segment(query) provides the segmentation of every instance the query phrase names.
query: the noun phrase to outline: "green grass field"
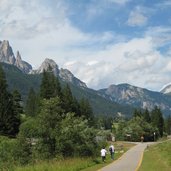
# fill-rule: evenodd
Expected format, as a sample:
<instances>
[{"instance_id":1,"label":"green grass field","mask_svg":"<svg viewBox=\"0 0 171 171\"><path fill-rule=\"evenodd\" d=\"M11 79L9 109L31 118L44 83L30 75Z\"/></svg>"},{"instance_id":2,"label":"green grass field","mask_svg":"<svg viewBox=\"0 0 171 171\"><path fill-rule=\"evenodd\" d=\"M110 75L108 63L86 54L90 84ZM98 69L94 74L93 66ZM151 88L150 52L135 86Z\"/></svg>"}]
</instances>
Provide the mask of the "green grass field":
<instances>
[{"instance_id":1,"label":"green grass field","mask_svg":"<svg viewBox=\"0 0 171 171\"><path fill-rule=\"evenodd\" d=\"M171 171L171 141L168 141L154 145L151 146L146 149L144 155L141 167L140 168L138 171Z\"/></svg>"},{"instance_id":2,"label":"green grass field","mask_svg":"<svg viewBox=\"0 0 171 171\"><path fill-rule=\"evenodd\" d=\"M45 162L40 162L36 164L23 167L17 167L13 170L18 171L94 171L99 169L107 165L112 162L114 162L110 159L110 155L108 153L105 164L104 162L103 164L100 157L96 159L88 158L73 158L62 160L53 160ZM125 152L126 151L134 145L132 144L120 142L114 143L114 144L117 150L117 152L115 155L115 160L117 160L120 156L124 154L123 151ZM99 154L100 156L100 153Z\"/></svg>"}]
</instances>

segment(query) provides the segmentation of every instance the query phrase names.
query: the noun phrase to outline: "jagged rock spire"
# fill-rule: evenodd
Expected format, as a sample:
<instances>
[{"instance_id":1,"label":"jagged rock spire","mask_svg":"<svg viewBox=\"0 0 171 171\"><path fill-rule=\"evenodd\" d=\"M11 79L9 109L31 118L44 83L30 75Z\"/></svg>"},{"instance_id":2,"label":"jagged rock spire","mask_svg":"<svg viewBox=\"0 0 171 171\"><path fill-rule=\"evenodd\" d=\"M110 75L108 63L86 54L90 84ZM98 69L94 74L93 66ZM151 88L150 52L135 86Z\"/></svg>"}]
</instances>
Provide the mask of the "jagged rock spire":
<instances>
[{"instance_id":1,"label":"jagged rock spire","mask_svg":"<svg viewBox=\"0 0 171 171\"><path fill-rule=\"evenodd\" d=\"M0 62L3 62L14 65L15 61L15 57L13 53L13 51L10 45L9 46L9 41L5 40L1 42L0 43Z\"/></svg>"},{"instance_id":2,"label":"jagged rock spire","mask_svg":"<svg viewBox=\"0 0 171 171\"><path fill-rule=\"evenodd\" d=\"M21 56L18 50L17 52L16 57L16 59L13 53L13 51L9 43L9 41L5 40L4 41L0 41L0 62L8 63L9 64L14 65L20 69L23 72L29 74L27 73L34 74L38 74L43 72L43 70L47 71L49 68L53 71L54 75L59 77L64 81L69 82L75 85L82 87L87 87L86 84L74 76L69 70L65 69L59 69L57 64L52 59L46 58L39 68L37 69L39 70L32 70L32 66L26 62L22 60Z\"/></svg>"},{"instance_id":3,"label":"jagged rock spire","mask_svg":"<svg viewBox=\"0 0 171 171\"><path fill-rule=\"evenodd\" d=\"M29 73L30 71L31 69L32 71L32 66L26 62L24 60L23 62L20 54L18 50L17 52L16 59L15 57L12 49L10 45L8 40L2 40L4 41L0 41L0 62L6 63L17 66L21 71L25 73Z\"/></svg>"}]
</instances>

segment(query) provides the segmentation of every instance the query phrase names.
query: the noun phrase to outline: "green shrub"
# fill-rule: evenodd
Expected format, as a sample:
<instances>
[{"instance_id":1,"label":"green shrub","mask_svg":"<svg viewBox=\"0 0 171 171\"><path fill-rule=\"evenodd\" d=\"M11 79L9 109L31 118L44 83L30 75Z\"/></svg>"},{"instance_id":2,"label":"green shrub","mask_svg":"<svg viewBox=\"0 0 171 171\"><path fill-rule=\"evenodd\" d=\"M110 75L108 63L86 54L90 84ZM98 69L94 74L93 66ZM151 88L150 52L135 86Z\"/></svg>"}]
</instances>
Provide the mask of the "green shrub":
<instances>
[{"instance_id":1,"label":"green shrub","mask_svg":"<svg viewBox=\"0 0 171 171\"><path fill-rule=\"evenodd\" d=\"M18 162L18 143L16 139L10 139L6 137L0 137L0 169L5 170L12 167L12 166Z\"/></svg>"}]
</instances>

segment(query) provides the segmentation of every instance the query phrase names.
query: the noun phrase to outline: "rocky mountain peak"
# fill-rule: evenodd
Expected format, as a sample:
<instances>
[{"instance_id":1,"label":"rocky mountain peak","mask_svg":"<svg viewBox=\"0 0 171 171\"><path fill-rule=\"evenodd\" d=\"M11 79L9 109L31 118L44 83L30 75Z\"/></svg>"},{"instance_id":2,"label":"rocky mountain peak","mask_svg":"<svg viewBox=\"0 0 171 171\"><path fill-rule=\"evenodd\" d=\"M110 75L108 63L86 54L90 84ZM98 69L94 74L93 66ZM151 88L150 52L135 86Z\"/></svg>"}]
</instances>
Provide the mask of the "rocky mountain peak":
<instances>
[{"instance_id":1,"label":"rocky mountain peak","mask_svg":"<svg viewBox=\"0 0 171 171\"><path fill-rule=\"evenodd\" d=\"M136 107L145 108L143 109L147 108L150 110L151 110L155 107L153 106L157 106L162 110L166 112L170 111L170 100L164 97L162 93L158 92L150 91L146 89L134 86L127 84L121 84L117 85L113 85L109 86L110 87L106 89L102 89L98 91L100 95L112 101L116 102L120 104L129 105Z\"/></svg>"},{"instance_id":2,"label":"rocky mountain peak","mask_svg":"<svg viewBox=\"0 0 171 171\"><path fill-rule=\"evenodd\" d=\"M21 56L19 52L20 51L17 51L16 60L21 61Z\"/></svg>"},{"instance_id":3,"label":"rocky mountain peak","mask_svg":"<svg viewBox=\"0 0 171 171\"><path fill-rule=\"evenodd\" d=\"M164 94L170 94L171 92L171 84L168 85L161 90L160 92Z\"/></svg>"},{"instance_id":4,"label":"rocky mountain peak","mask_svg":"<svg viewBox=\"0 0 171 171\"><path fill-rule=\"evenodd\" d=\"M23 62L20 54L18 50L17 52L16 59L15 57L12 49L10 45L8 40L2 40L4 41L0 41L0 62L6 63L9 64L14 65L19 68L22 72L27 73L31 72L29 71L32 70L32 66L26 62L24 60Z\"/></svg>"},{"instance_id":5,"label":"rocky mountain peak","mask_svg":"<svg viewBox=\"0 0 171 171\"><path fill-rule=\"evenodd\" d=\"M59 75L59 70L58 66L55 62L54 60L47 58L46 58L39 68L37 69L39 70L35 70L34 73L40 74L41 73L45 70L46 71L50 69L52 69L53 73L54 71L55 76Z\"/></svg>"},{"instance_id":6,"label":"rocky mountain peak","mask_svg":"<svg viewBox=\"0 0 171 171\"><path fill-rule=\"evenodd\" d=\"M10 45L9 46L9 41L5 40L1 42L0 43L0 62L3 62L14 65L15 61L15 57L13 53L13 51Z\"/></svg>"},{"instance_id":7,"label":"rocky mountain peak","mask_svg":"<svg viewBox=\"0 0 171 171\"><path fill-rule=\"evenodd\" d=\"M74 76L69 70L61 68L60 70L59 77L63 80L67 82L70 82L77 86L82 87L87 87L86 84Z\"/></svg>"},{"instance_id":8,"label":"rocky mountain peak","mask_svg":"<svg viewBox=\"0 0 171 171\"><path fill-rule=\"evenodd\" d=\"M16 60L14 65L18 67L19 69L25 73L29 73L32 69L32 66L26 62L24 60L23 62L20 54L19 51L17 51Z\"/></svg>"},{"instance_id":9,"label":"rocky mountain peak","mask_svg":"<svg viewBox=\"0 0 171 171\"><path fill-rule=\"evenodd\" d=\"M31 74L39 74L43 72L44 70L46 71L50 69L52 70L55 76L60 77L63 81L72 83L73 84L80 87L87 87L86 84L74 76L69 70L61 68L62 69L59 69L57 64L56 64L54 60L48 58L47 57L38 69L31 72Z\"/></svg>"},{"instance_id":10,"label":"rocky mountain peak","mask_svg":"<svg viewBox=\"0 0 171 171\"><path fill-rule=\"evenodd\" d=\"M58 66L55 62L54 60L47 58L44 61L41 65L37 70L32 70L32 66L26 62L22 60L20 53L17 50L16 58L10 45L8 40L2 40L4 41L0 41L0 62L7 63L15 66L21 70L24 73L29 74L27 73L34 74L39 74L43 72L44 70L46 71L50 69L52 70L55 76L59 76L64 81L73 83L75 85L82 87L87 87L85 83L81 81L72 74L69 70L65 69L63 69L59 70Z\"/></svg>"}]
</instances>

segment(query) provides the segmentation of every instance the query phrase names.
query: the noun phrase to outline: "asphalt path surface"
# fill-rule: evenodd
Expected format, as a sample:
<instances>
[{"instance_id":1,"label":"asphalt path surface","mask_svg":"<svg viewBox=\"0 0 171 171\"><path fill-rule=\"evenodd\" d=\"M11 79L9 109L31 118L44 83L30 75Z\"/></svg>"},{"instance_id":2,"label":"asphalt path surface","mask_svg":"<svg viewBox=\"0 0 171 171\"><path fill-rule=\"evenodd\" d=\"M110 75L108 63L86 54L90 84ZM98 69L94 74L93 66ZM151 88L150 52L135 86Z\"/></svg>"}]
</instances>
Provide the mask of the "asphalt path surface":
<instances>
[{"instance_id":1,"label":"asphalt path surface","mask_svg":"<svg viewBox=\"0 0 171 171\"><path fill-rule=\"evenodd\" d=\"M137 145L136 145L130 149L124 154L123 155L122 157L108 165L98 171L137 171L142 161L143 155L143 153L145 149L148 145L152 144L154 143L137 143Z\"/></svg>"}]
</instances>

